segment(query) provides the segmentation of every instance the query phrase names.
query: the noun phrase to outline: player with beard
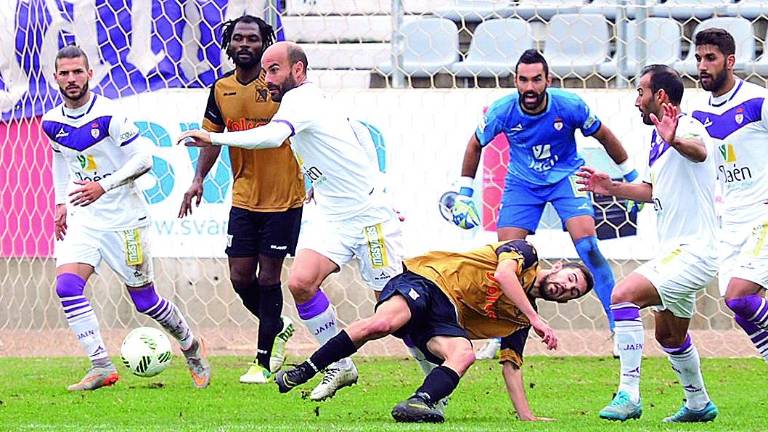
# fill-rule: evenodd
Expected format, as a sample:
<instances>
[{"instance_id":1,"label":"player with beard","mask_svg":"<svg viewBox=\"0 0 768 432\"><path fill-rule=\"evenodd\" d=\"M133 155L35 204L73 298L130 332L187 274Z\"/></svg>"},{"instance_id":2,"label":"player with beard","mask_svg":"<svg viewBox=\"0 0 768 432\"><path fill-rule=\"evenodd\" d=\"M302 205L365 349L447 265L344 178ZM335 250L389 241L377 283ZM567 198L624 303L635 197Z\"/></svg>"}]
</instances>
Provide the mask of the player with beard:
<instances>
[{"instance_id":1,"label":"player with beard","mask_svg":"<svg viewBox=\"0 0 768 432\"><path fill-rule=\"evenodd\" d=\"M306 79L307 57L301 47L291 42L277 42L264 52L262 62L272 99L282 104L268 125L240 132L215 133L199 130L186 132L178 139L187 145L204 147L226 145L264 151L280 146L290 136L292 148L307 177L312 181L316 205L314 211L308 214L302 227L288 283L301 319L319 343L323 344L338 333L336 312L320 286L324 280L354 258L358 260L361 277L377 294L391 278L402 271L401 224L378 183L379 175L346 112L346 107L325 96L318 87ZM342 358L327 366L324 378L309 396L313 400L322 400L333 396L338 389L356 383L358 375L353 362L347 358Z\"/></svg>"},{"instance_id":2,"label":"player with beard","mask_svg":"<svg viewBox=\"0 0 768 432\"><path fill-rule=\"evenodd\" d=\"M717 273L716 231L717 225L714 204L716 176L714 147L708 134L697 120L678 111L685 87L677 72L665 65L652 65L644 68L640 75L636 104L646 125L656 125L650 139L649 167L642 183L632 184L612 181L608 175L587 167L581 167L579 182L585 190L603 195L616 196L641 202L653 202L661 253L629 274L614 289L611 306L616 322L616 339L620 357L620 384L613 401L600 412L600 418L622 421L639 418L642 413L640 390L641 363L644 341L644 330L640 314L640 308L655 306L655 338L667 354L685 394L685 403L678 412L663 421L668 422L703 422L715 420L718 410L707 394L702 377L699 354L688 333L697 292L705 288Z\"/></svg>"},{"instance_id":3,"label":"player with beard","mask_svg":"<svg viewBox=\"0 0 768 432\"><path fill-rule=\"evenodd\" d=\"M724 29L712 28L697 33L694 39L700 86L711 93L707 104L692 112L692 116L702 123L720 151L716 151L718 178L722 187L723 199L721 227L719 287L727 305L734 313L736 322L746 332L762 357L768 362L768 301L765 296L768 283L768 172L765 168L768 163L768 153L765 146L768 138L768 92L765 88L734 77L735 51L735 39Z\"/></svg>"},{"instance_id":4,"label":"player with beard","mask_svg":"<svg viewBox=\"0 0 768 432\"><path fill-rule=\"evenodd\" d=\"M268 383L272 374L282 367L285 354L285 344L295 330L289 317L281 317L283 302L280 277L284 259L287 254L294 254L301 222L303 201L305 196L303 178L288 141L284 139L278 147L262 151L233 147L228 148L233 178L232 206L229 217L227 253L232 286L248 310L259 319L256 359L245 374L240 377L240 383ZM203 122L203 129L214 132L247 130L267 124L278 109L279 103L271 98L261 64L262 53L275 41L272 27L260 18L244 15L223 24L222 47L235 65L235 70L216 80L211 88ZM204 195L204 180L219 156L221 146L202 148L192 184L184 196L179 213L179 219L191 214L193 200L198 207Z\"/></svg>"},{"instance_id":5,"label":"player with beard","mask_svg":"<svg viewBox=\"0 0 768 432\"><path fill-rule=\"evenodd\" d=\"M614 326L610 308L610 298L615 281L610 266L598 248L592 202L587 193L578 191L575 173L585 162L578 154L574 133L578 129L586 136L593 136L601 143L613 161L618 164L626 181L633 181L638 174L630 165L627 154L620 142L577 95L558 89L549 88L551 81L546 60L538 51L531 49L522 54L515 68L515 83L517 92L496 101L489 107L477 129L468 142L462 165L459 195L453 208L454 220L461 220L463 214L475 205L472 199L474 179L481 156L482 149L503 132L509 143L509 164L497 224L498 240L523 239L536 232L544 207L548 202L552 204L570 235L579 256L595 277L595 290L602 304L612 331ZM478 356L491 358L498 347L491 342Z\"/></svg>"},{"instance_id":6,"label":"player with beard","mask_svg":"<svg viewBox=\"0 0 768 432\"><path fill-rule=\"evenodd\" d=\"M153 280L150 220L148 206L134 180L152 168L152 143L140 134L135 124L112 101L89 90L89 81L93 75L86 53L76 46L66 46L57 52L54 77L59 87L64 102L42 115L42 128L51 145L55 207L55 246L56 272L55 291L60 300L69 326L91 361L91 368L80 381L67 387L71 391L89 391L114 384L120 378L108 355L94 310L84 292L86 283L103 262L114 271L125 285L137 311L151 317L179 342L196 388L208 387L210 380L210 369L202 340L196 338L177 306L156 291Z\"/></svg>"},{"instance_id":7,"label":"player with beard","mask_svg":"<svg viewBox=\"0 0 768 432\"><path fill-rule=\"evenodd\" d=\"M537 298L563 303L583 296L592 288L593 282L589 270L579 263L555 264L550 270L539 270L537 251L526 240L512 240L492 244L463 253L449 252L434 252L404 260L404 273L391 279L384 288L372 317L351 323L348 328L329 340L307 360L293 369L278 372L276 382L283 393L311 379L317 372L338 359L352 355L366 343L391 334L401 338L408 337L433 362L440 365L431 370L413 396L393 407L392 416L400 422L443 422L445 418L435 403L451 394L475 359L470 340L502 336L502 373L512 400L514 368L522 365L522 349L526 339L515 336L523 329L533 328L550 350L558 347L554 331L539 317L532 303ZM535 417L528 413L523 413L515 402L518 417Z\"/></svg>"}]
</instances>

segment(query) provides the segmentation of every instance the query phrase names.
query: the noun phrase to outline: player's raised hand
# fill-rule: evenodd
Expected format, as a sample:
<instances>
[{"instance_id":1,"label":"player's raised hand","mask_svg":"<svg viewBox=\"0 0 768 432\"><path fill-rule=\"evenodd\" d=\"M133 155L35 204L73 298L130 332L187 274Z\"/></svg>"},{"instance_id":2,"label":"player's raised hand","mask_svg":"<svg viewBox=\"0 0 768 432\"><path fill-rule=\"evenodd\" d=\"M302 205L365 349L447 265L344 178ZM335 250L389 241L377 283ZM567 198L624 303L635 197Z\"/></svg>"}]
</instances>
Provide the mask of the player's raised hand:
<instances>
[{"instance_id":1,"label":"player's raised hand","mask_svg":"<svg viewBox=\"0 0 768 432\"><path fill-rule=\"evenodd\" d=\"M586 191L604 195L610 195L609 189L613 185L613 181L608 174L596 170L587 166L582 166L576 174L578 177L575 182L580 185L579 191Z\"/></svg>"},{"instance_id":2,"label":"player's raised hand","mask_svg":"<svg viewBox=\"0 0 768 432\"><path fill-rule=\"evenodd\" d=\"M55 228L55 238L58 240L63 240L67 230L67 222L66 224L67 213L66 204L58 204L55 208L55 214L54 218Z\"/></svg>"},{"instance_id":3,"label":"player's raised hand","mask_svg":"<svg viewBox=\"0 0 768 432\"><path fill-rule=\"evenodd\" d=\"M191 130L183 133L177 140L177 144L183 144L189 147L208 147L212 145L211 137L209 132L204 130Z\"/></svg>"},{"instance_id":4,"label":"player's raised hand","mask_svg":"<svg viewBox=\"0 0 768 432\"><path fill-rule=\"evenodd\" d=\"M106 192L100 183L92 181L76 181L73 183L83 186L72 191L69 195L71 197L70 204L78 206L87 206L94 202Z\"/></svg>"},{"instance_id":5,"label":"player's raised hand","mask_svg":"<svg viewBox=\"0 0 768 432\"><path fill-rule=\"evenodd\" d=\"M677 107L669 103L665 103L663 106L664 116L660 119L653 113L650 114L650 118L656 128L657 134L666 142L671 144L675 138L679 120L679 111Z\"/></svg>"},{"instance_id":6,"label":"player's raised hand","mask_svg":"<svg viewBox=\"0 0 768 432\"><path fill-rule=\"evenodd\" d=\"M195 199L195 207L199 207L202 199L203 193L203 183L200 181L194 181L190 187L184 195L178 215L178 218L181 219L187 216L192 214L192 203Z\"/></svg>"},{"instance_id":7,"label":"player's raised hand","mask_svg":"<svg viewBox=\"0 0 768 432\"><path fill-rule=\"evenodd\" d=\"M538 316L536 319L531 321L531 326L537 334L542 338L542 342L546 344L549 350L553 350L557 348L558 341L553 329L540 318Z\"/></svg>"}]
</instances>

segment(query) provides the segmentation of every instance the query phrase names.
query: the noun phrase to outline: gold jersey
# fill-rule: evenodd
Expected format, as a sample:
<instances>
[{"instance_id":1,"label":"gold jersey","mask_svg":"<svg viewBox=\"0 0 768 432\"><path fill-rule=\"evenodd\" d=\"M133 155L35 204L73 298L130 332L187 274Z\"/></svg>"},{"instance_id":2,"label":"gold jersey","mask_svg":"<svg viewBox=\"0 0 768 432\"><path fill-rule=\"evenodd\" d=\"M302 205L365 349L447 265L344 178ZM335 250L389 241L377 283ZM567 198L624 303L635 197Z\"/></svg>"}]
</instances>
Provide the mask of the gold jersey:
<instances>
[{"instance_id":1,"label":"gold jersey","mask_svg":"<svg viewBox=\"0 0 768 432\"><path fill-rule=\"evenodd\" d=\"M234 207L261 212L278 212L302 206L305 195L303 176L287 139L279 148L252 150L234 147L228 147L233 177L232 203ZM250 129L267 124L278 110L279 103L272 101L262 72L259 78L247 84L240 83L232 71L215 81L211 89L203 122L203 128L211 132L238 131Z\"/></svg>"},{"instance_id":2,"label":"gold jersey","mask_svg":"<svg viewBox=\"0 0 768 432\"><path fill-rule=\"evenodd\" d=\"M523 289L528 295L534 284L538 267L538 257L535 248L524 240L512 240L492 244L467 252L432 252L403 261L406 269L434 282L448 297L456 307L460 324L472 339L481 339L495 337L504 337L530 325L528 319L503 293L499 283L493 278L499 261L510 259L517 261L517 275Z\"/></svg>"}]
</instances>

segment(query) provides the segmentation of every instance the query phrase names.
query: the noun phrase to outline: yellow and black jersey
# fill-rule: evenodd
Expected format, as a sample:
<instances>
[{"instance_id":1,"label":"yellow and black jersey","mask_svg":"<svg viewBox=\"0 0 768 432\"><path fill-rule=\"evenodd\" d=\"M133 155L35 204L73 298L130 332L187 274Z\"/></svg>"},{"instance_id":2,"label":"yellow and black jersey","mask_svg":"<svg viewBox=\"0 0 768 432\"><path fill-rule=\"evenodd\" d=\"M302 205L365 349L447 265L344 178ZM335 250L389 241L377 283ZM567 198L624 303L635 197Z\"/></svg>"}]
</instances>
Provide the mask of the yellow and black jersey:
<instances>
[{"instance_id":1,"label":"yellow and black jersey","mask_svg":"<svg viewBox=\"0 0 768 432\"><path fill-rule=\"evenodd\" d=\"M529 322L525 315L503 294L500 284L493 278L499 261L510 259L517 261L517 275L523 289L526 293L530 292L534 284L538 267L538 257L535 248L529 243L523 240L512 240L492 244L467 252L430 252L425 255L405 260L404 264L406 269L432 281L449 297L456 307L460 324L473 339L507 336L522 328L529 326Z\"/></svg>"},{"instance_id":2,"label":"yellow and black jersey","mask_svg":"<svg viewBox=\"0 0 768 432\"><path fill-rule=\"evenodd\" d=\"M305 195L303 178L297 162L290 147L290 143L287 139L280 148L253 150L229 147L229 151L233 176L233 206L256 212L278 212L302 206ZM279 104L271 99L262 71L259 78L247 84L239 83L233 71L215 81L210 91L203 122L203 129L214 132L246 130L267 124L278 110Z\"/></svg>"}]
</instances>

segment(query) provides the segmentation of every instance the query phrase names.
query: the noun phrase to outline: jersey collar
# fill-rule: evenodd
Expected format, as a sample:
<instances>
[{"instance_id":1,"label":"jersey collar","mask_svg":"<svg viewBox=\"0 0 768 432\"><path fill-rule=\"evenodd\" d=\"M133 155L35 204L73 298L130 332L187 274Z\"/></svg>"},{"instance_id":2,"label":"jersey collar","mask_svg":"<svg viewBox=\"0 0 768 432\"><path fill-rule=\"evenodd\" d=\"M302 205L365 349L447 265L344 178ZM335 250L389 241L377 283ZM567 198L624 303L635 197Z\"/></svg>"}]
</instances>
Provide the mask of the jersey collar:
<instances>
[{"instance_id":1,"label":"jersey collar","mask_svg":"<svg viewBox=\"0 0 768 432\"><path fill-rule=\"evenodd\" d=\"M709 105L713 107L719 107L731 101L736 95L742 86L744 82L743 80L737 78L734 87L727 93L718 97L714 97L710 95L709 101Z\"/></svg>"}]
</instances>

